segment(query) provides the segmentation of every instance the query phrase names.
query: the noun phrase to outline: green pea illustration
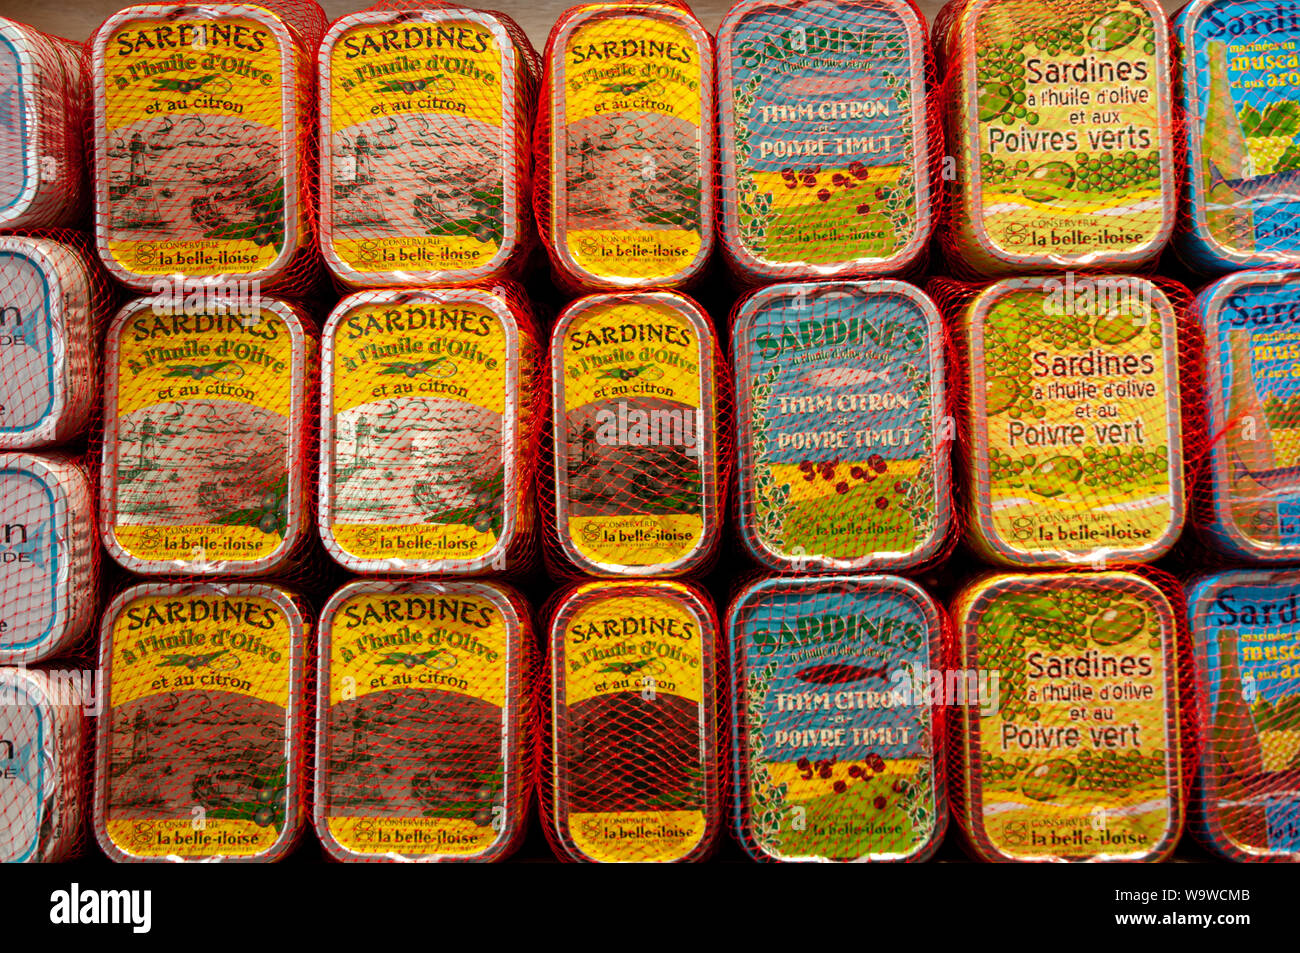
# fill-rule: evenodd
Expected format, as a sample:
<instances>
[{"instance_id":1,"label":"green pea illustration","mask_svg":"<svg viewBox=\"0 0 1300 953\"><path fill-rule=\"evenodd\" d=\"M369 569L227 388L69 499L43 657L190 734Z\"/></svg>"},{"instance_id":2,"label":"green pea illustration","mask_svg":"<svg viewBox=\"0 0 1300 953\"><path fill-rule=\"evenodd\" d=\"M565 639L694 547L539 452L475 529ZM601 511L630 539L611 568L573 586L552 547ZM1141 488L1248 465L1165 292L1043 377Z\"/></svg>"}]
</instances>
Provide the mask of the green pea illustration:
<instances>
[{"instance_id":1,"label":"green pea illustration","mask_svg":"<svg viewBox=\"0 0 1300 953\"><path fill-rule=\"evenodd\" d=\"M1130 11L1116 11L1102 16L1089 27L1089 46L1099 52L1106 52L1118 49L1127 45L1141 32L1142 24L1137 15Z\"/></svg>"},{"instance_id":2,"label":"green pea illustration","mask_svg":"<svg viewBox=\"0 0 1300 953\"><path fill-rule=\"evenodd\" d=\"M1035 201L1050 201L1059 199L1074 185L1076 176L1073 168L1066 162L1053 161L1041 164L1029 173L1020 191L1028 198Z\"/></svg>"},{"instance_id":3,"label":"green pea illustration","mask_svg":"<svg viewBox=\"0 0 1300 953\"><path fill-rule=\"evenodd\" d=\"M1039 801L1052 801L1068 793L1073 789L1078 776L1077 770L1071 762L1060 758L1037 766L1030 771L1021 784L1021 791L1026 797Z\"/></svg>"}]
</instances>

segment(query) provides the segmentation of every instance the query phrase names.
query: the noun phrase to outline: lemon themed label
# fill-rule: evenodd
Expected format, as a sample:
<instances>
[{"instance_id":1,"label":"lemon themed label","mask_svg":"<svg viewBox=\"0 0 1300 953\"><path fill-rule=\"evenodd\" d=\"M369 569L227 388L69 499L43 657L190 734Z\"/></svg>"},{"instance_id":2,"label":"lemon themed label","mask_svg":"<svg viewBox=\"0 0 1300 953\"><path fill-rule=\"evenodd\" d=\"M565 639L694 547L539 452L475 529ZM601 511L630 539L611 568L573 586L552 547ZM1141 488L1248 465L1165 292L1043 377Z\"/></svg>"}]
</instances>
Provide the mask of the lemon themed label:
<instances>
[{"instance_id":1,"label":"lemon themed label","mask_svg":"<svg viewBox=\"0 0 1300 953\"><path fill-rule=\"evenodd\" d=\"M556 712L559 810L569 839L585 858L599 862L680 860L700 848L710 827L713 794L709 777L713 754L704 741L712 725L712 696L706 677L711 640L698 613L674 593L657 594L640 586L637 592L616 591L607 595L588 589L555 634Z\"/></svg>"},{"instance_id":2,"label":"lemon themed label","mask_svg":"<svg viewBox=\"0 0 1300 953\"><path fill-rule=\"evenodd\" d=\"M719 37L720 143L723 162L723 224L740 260L757 271L786 265L901 267L917 250L929 232L928 149L923 81L925 28L908 5L887 0L818 4L818 6L750 4L730 13Z\"/></svg>"},{"instance_id":3,"label":"lemon themed label","mask_svg":"<svg viewBox=\"0 0 1300 953\"><path fill-rule=\"evenodd\" d=\"M1166 65L1167 33L1163 11L1151 0L1051 0L982 0L973 7L968 35L953 39L964 47L957 64L962 76L963 156L967 166L958 215L969 216L971 234L961 237L978 245L976 256L989 255L1004 264L1049 263L1049 256L1101 261L1132 260L1156 254L1172 226L1172 117Z\"/></svg>"},{"instance_id":4,"label":"lemon themed label","mask_svg":"<svg viewBox=\"0 0 1300 953\"><path fill-rule=\"evenodd\" d=\"M108 431L105 443L105 531L114 555L140 568L162 564L255 563L285 552L298 532L302 476L296 447L308 356L301 325L285 306L265 307L254 313L175 314L155 311L146 299L119 315L108 335Z\"/></svg>"},{"instance_id":5,"label":"lemon themed label","mask_svg":"<svg viewBox=\"0 0 1300 953\"><path fill-rule=\"evenodd\" d=\"M490 851L506 830L507 794L517 796L511 752L517 749L516 697L519 688L517 623L506 601L486 586L449 586L377 590L363 587L337 604L329 624L328 692L322 785L328 834L344 849L355 854L447 855L468 858Z\"/></svg>"},{"instance_id":6,"label":"lemon themed label","mask_svg":"<svg viewBox=\"0 0 1300 953\"><path fill-rule=\"evenodd\" d=\"M820 565L845 568L886 563L905 565L922 561L940 542L949 517L946 444L937 439L944 400L942 337L938 313L926 297L902 283L782 285L757 294L742 305L733 331L739 416L741 531L753 554L772 567Z\"/></svg>"},{"instance_id":7,"label":"lemon themed label","mask_svg":"<svg viewBox=\"0 0 1300 953\"><path fill-rule=\"evenodd\" d=\"M1176 328L1171 305L1163 293L1146 279L1084 279L1068 275L1059 279L1019 279L998 283L973 303L968 329L972 355L974 529L981 547L1001 562L1074 562L1119 557L1152 560L1166 550L1183 525L1183 498Z\"/></svg>"},{"instance_id":8,"label":"lemon themed label","mask_svg":"<svg viewBox=\"0 0 1300 953\"><path fill-rule=\"evenodd\" d=\"M341 312L329 330L332 432L326 451L331 459L324 490L329 496L329 535L345 556L354 559L474 562L488 559L514 530L516 504L513 486L518 384L518 330L483 300L470 297L408 302L377 300Z\"/></svg>"},{"instance_id":9,"label":"lemon themed label","mask_svg":"<svg viewBox=\"0 0 1300 953\"><path fill-rule=\"evenodd\" d=\"M1002 577L958 602L966 667L1000 674L996 710L966 706L967 732L965 748L969 826L981 852L1012 859L1076 858L1157 859L1170 847L1181 825L1176 668L1172 665L1175 625L1167 599L1146 581L1125 574Z\"/></svg>"},{"instance_id":10,"label":"lemon themed label","mask_svg":"<svg viewBox=\"0 0 1300 953\"><path fill-rule=\"evenodd\" d=\"M286 208L295 215L297 161L285 139L294 135L296 116L285 114L284 96L293 104L298 54L286 28L268 13L244 6L247 15L205 15L197 9L188 15L155 19L128 14L118 18L94 42L98 152L99 247L115 272L138 276L184 273L190 276L262 273L273 266L297 234L297 221L286 222Z\"/></svg>"},{"instance_id":11,"label":"lemon themed label","mask_svg":"<svg viewBox=\"0 0 1300 953\"><path fill-rule=\"evenodd\" d=\"M573 25L556 54L555 74L562 87L553 93L556 131L553 192L560 229L554 240L577 269L601 279L635 279L645 283L671 280L692 269L707 250L705 243L712 230L710 195L712 51L707 37L677 9L666 5L652 14L603 10Z\"/></svg>"},{"instance_id":12,"label":"lemon themed label","mask_svg":"<svg viewBox=\"0 0 1300 953\"><path fill-rule=\"evenodd\" d=\"M506 138L507 127L513 132L517 59L503 32L489 16L464 13L440 15L439 19L411 19L403 15L358 15L350 27L332 32L322 55L328 57L326 168L328 251L348 273L475 271L489 265L499 256L507 235L515 234L515 142Z\"/></svg>"},{"instance_id":13,"label":"lemon themed label","mask_svg":"<svg viewBox=\"0 0 1300 953\"><path fill-rule=\"evenodd\" d=\"M561 539L571 557L589 566L676 567L698 555L715 532L712 335L705 316L668 295L584 299L562 318L553 338L557 484Z\"/></svg>"},{"instance_id":14,"label":"lemon themed label","mask_svg":"<svg viewBox=\"0 0 1300 953\"><path fill-rule=\"evenodd\" d=\"M290 772L291 735L299 729L289 719L297 683L299 635L281 600L253 590L227 593L177 590L126 595L106 628L104 649L109 693L106 724L101 727L100 822L110 844L126 856L201 858L217 855L252 857L270 852L297 821L298 806Z\"/></svg>"}]
</instances>

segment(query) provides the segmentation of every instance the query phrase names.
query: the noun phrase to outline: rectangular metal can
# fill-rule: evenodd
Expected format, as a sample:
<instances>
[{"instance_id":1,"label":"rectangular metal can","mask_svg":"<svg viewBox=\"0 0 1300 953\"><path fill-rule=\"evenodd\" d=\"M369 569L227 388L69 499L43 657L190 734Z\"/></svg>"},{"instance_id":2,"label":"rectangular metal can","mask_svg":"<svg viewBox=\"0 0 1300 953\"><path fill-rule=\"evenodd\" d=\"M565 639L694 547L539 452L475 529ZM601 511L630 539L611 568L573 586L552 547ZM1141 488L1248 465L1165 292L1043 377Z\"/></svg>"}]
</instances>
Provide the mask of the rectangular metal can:
<instances>
[{"instance_id":1,"label":"rectangular metal can","mask_svg":"<svg viewBox=\"0 0 1300 953\"><path fill-rule=\"evenodd\" d=\"M198 583L143 583L121 592L109 605L102 620L100 663L106 686L106 707L98 719L93 827L100 848L115 862L277 861L292 848L304 822L305 691L310 625L296 596L269 583Z\"/></svg>"},{"instance_id":2,"label":"rectangular metal can","mask_svg":"<svg viewBox=\"0 0 1300 953\"><path fill-rule=\"evenodd\" d=\"M708 597L692 585L666 581L586 582L568 591L555 608L549 628L551 719L547 753L548 840L565 859L590 862L691 862L709 853L722 825L714 659L717 631Z\"/></svg>"},{"instance_id":3,"label":"rectangular metal can","mask_svg":"<svg viewBox=\"0 0 1300 953\"><path fill-rule=\"evenodd\" d=\"M321 189L321 246L327 265L342 282L359 287L453 284L499 277L525 247L531 215L528 189L535 82L525 53L495 14L449 7L406 11L364 11L345 16L332 25L319 52Z\"/></svg>"},{"instance_id":4,"label":"rectangular metal can","mask_svg":"<svg viewBox=\"0 0 1300 953\"><path fill-rule=\"evenodd\" d=\"M311 430L307 415L316 350L315 332L293 306L264 296L247 306L214 308L189 314L170 297L140 298L126 305L111 322L105 342L105 401L101 483L100 534L111 556L125 568L140 574L266 574L287 566L308 534L308 449Z\"/></svg>"},{"instance_id":5,"label":"rectangular metal can","mask_svg":"<svg viewBox=\"0 0 1300 953\"><path fill-rule=\"evenodd\" d=\"M532 481L539 348L529 318L512 304L520 295L504 287L361 292L344 299L334 310L324 330L318 530L329 554L343 566L357 572L472 573L513 568L531 535L534 517Z\"/></svg>"},{"instance_id":6,"label":"rectangular metal can","mask_svg":"<svg viewBox=\"0 0 1300 953\"><path fill-rule=\"evenodd\" d=\"M305 115L312 67L297 32L276 14L253 4L217 3L200 5L152 4L129 7L109 18L92 37L91 91L94 104L93 170L96 247L105 267L114 278L139 291L150 291L158 278L170 275L272 282L283 277L299 250L311 243L306 186L310 123Z\"/></svg>"},{"instance_id":7,"label":"rectangular metal can","mask_svg":"<svg viewBox=\"0 0 1300 953\"><path fill-rule=\"evenodd\" d=\"M952 608L959 650L957 666L988 688L959 704L954 722L957 777L953 788L954 810L971 851L981 860L1036 862L1159 861L1171 854L1181 832L1185 813L1180 722L1176 619L1168 598L1150 581L1127 572L990 575L959 593Z\"/></svg>"},{"instance_id":8,"label":"rectangular metal can","mask_svg":"<svg viewBox=\"0 0 1300 953\"><path fill-rule=\"evenodd\" d=\"M733 602L726 621L732 680L733 772L735 824L741 844L753 859L808 862L921 861L934 854L947 824L944 724L925 691L930 672L942 667L943 616L936 602L913 582L892 576L772 577L747 586Z\"/></svg>"},{"instance_id":9,"label":"rectangular metal can","mask_svg":"<svg viewBox=\"0 0 1300 953\"><path fill-rule=\"evenodd\" d=\"M1060 277L1002 279L974 297L963 317L961 345L969 371L966 475L969 537L980 554L997 564L1019 566L1109 565L1153 560L1167 552L1181 532L1185 518L1177 318L1168 296L1147 278L1064 275Z\"/></svg>"},{"instance_id":10,"label":"rectangular metal can","mask_svg":"<svg viewBox=\"0 0 1300 953\"><path fill-rule=\"evenodd\" d=\"M922 291L900 281L777 284L753 293L739 304L731 331L735 379L739 480L739 535L752 557L771 569L852 571L911 568L938 555L952 525L950 449L943 323L936 307Z\"/></svg>"},{"instance_id":11,"label":"rectangular metal can","mask_svg":"<svg viewBox=\"0 0 1300 953\"><path fill-rule=\"evenodd\" d=\"M1154 262L1172 233L1175 217L1174 115L1170 82L1168 23L1158 0L970 0L949 9L937 40L955 91L946 105L949 149L957 163L950 186L953 244L967 266L984 275L1074 267L1126 269Z\"/></svg>"},{"instance_id":12,"label":"rectangular metal can","mask_svg":"<svg viewBox=\"0 0 1300 953\"><path fill-rule=\"evenodd\" d=\"M82 467L63 455L0 451L0 665L25 665L54 656L74 645L89 629L96 608L96 542L94 534L94 503L90 483Z\"/></svg>"},{"instance_id":13,"label":"rectangular metal can","mask_svg":"<svg viewBox=\"0 0 1300 953\"><path fill-rule=\"evenodd\" d=\"M716 342L710 319L692 300L672 292L595 294L575 301L559 316L551 335L552 432L554 436L553 485L559 546L570 563L590 574L665 575L684 574L704 564L714 552L720 536L722 516L717 444Z\"/></svg>"},{"instance_id":14,"label":"rectangular metal can","mask_svg":"<svg viewBox=\"0 0 1300 953\"><path fill-rule=\"evenodd\" d=\"M940 131L930 128L926 95L926 25L910 0L740 0L725 15L718 36L718 83L721 241L729 262L747 280L763 281L883 275L907 270L922 254L931 232L930 142Z\"/></svg>"},{"instance_id":15,"label":"rectangular metal can","mask_svg":"<svg viewBox=\"0 0 1300 953\"><path fill-rule=\"evenodd\" d=\"M347 584L333 595L322 612L317 687L314 826L327 852L337 860L414 862L493 861L507 857L523 836L533 785L530 738L531 642L530 610L516 591L488 581L358 581Z\"/></svg>"}]
</instances>

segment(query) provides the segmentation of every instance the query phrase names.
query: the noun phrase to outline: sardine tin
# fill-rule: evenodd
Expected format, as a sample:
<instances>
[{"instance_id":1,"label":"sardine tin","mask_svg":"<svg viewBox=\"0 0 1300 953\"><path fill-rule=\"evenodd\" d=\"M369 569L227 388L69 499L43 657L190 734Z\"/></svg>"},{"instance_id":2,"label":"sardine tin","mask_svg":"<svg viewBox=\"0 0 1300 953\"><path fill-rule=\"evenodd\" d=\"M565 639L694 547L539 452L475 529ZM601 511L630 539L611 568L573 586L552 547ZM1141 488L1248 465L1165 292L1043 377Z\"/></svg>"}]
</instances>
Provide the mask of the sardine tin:
<instances>
[{"instance_id":1,"label":"sardine tin","mask_svg":"<svg viewBox=\"0 0 1300 953\"><path fill-rule=\"evenodd\" d=\"M337 277L352 286L401 286L458 283L496 277L522 248L531 211L526 206L532 82L526 58L499 19L491 13L452 7L446 9L363 11L340 18L330 27L318 56L320 81L321 247L327 264ZM386 38L396 29L409 39L393 43Z\"/></svg>"},{"instance_id":2,"label":"sardine tin","mask_svg":"<svg viewBox=\"0 0 1300 953\"><path fill-rule=\"evenodd\" d=\"M539 109L549 111L550 153L538 175L549 175L549 209L538 223L565 278L586 289L678 288L699 275L712 250L714 231L714 56L712 39L686 7L670 3L610 2L579 5L566 12L548 40L547 88L543 89ZM620 50L611 62L599 51L612 42Z\"/></svg>"},{"instance_id":3,"label":"sardine tin","mask_svg":"<svg viewBox=\"0 0 1300 953\"><path fill-rule=\"evenodd\" d=\"M929 672L941 666L943 623L939 606L916 583L892 576L772 577L747 586L731 605L727 625L732 681L734 819L740 843L754 859L792 861L921 861L937 850L947 823L945 742L925 691ZM790 701L809 696L826 698L805 706Z\"/></svg>"},{"instance_id":4,"label":"sardine tin","mask_svg":"<svg viewBox=\"0 0 1300 953\"><path fill-rule=\"evenodd\" d=\"M70 246L42 238L0 235L0 449L30 449L60 444L82 433L98 395L98 348L91 310L89 273L82 255Z\"/></svg>"},{"instance_id":5,"label":"sardine tin","mask_svg":"<svg viewBox=\"0 0 1300 953\"><path fill-rule=\"evenodd\" d=\"M576 566L589 574L669 575L687 573L710 558L718 541L722 516L717 464L716 343L710 319L692 300L672 292L596 294L575 301L558 317L551 336L552 429L554 436L553 488L556 504L556 529L563 554Z\"/></svg>"},{"instance_id":6,"label":"sardine tin","mask_svg":"<svg viewBox=\"0 0 1300 953\"><path fill-rule=\"evenodd\" d=\"M81 109L85 96L81 65L81 47L67 40L41 33L15 21L0 17L0 81L8 88L0 131L0 228L48 228L73 224L82 214L85 199Z\"/></svg>"},{"instance_id":7,"label":"sardine tin","mask_svg":"<svg viewBox=\"0 0 1300 953\"><path fill-rule=\"evenodd\" d=\"M314 826L328 854L344 861L493 861L507 855L523 834L532 783L528 754L531 632L527 607L517 593L497 584L477 581L403 582L358 579L337 590L322 611L317 687Z\"/></svg>"},{"instance_id":8,"label":"sardine tin","mask_svg":"<svg viewBox=\"0 0 1300 953\"><path fill-rule=\"evenodd\" d=\"M121 566L140 574L266 574L285 567L308 531L307 474L309 376L315 360L316 340L294 307L263 295L253 309L187 315L171 308L168 299L140 298L126 305L111 322L105 342L105 402L101 484L100 533L106 549Z\"/></svg>"},{"instance_id":9,"label":"sardine tin","mask_svg":"<svg viewBox=\"0 0 1300 953\"><path fill-rule=\"evenodd\" d=\"M923 251L931 231L930 137L926 92L926 25L909 0L742 0L728 10L717 35L721 229L722 248L735 268L749 280L865 277L905 271Z\"/></svg>"},{"instance_id":10,"label":"sardine tin","mask_svg":"<svg viewBox=\"0 0 1300 953\"><path fill-rule=\"evenodd\" d=\"M71 681L38 669L0 668L0 815L6 822L0 837L0 863L50 863L66 860L78 843L82 819L83 769L81 760L85 745L86 725L84 699Z\"/></svg>"},{"instance_id":11,"label":"sardine tin","mask_svg":"<svg viewBox=\"0 0 1300 953\"><path fill-rule=\"evenodd\" d=\"M899 281L776 284L751 294L739 304L731 331L736 389L740 535L752 557L772 569L852 571L911 568L937 555L951 526L950 441L946 436L945 332L936 306L922 291Z\"/></svg>"},{"instance_id":12,"label":"sardine tin","mask_svg":"<svg viewBox=\"0 0 1300 953\"><path fill-rule=\"evenodd\" d=\"M967 473L970 538L982 555L995 563L1018 566L1093 565L1151 561L1166 553L1181 532L1185 516L1177 332L1174 308L1162 289L1143 277L1070 276L1003 279L986 288L968 305L961 333L970 376Z\"/></svg>"},{"instance_id":13,"label":"sardine tin","mask_svg":"<svg viewBox=\"0 0 1300 953\"><path fill-rule=\"evenodd\" d=\"M275 861L291 849L303 825L304 705L310 626L293 594L275 585L243 582L148 583L122 591L109 603L101 623L100 665L104 676L105 707L98 719L92 825L100 848L115 862Z\"/></svg>"},{"instance_id":14,"label":"sardine tin","mask_svg":"<svg viewBox=\"0 0 1300 953\"><path fill-rule=\"evenodd\" d=\"M531 441L537 346L529 321L516 313L503 289L462 288L359 292L341 301L326 324L322 356L321 453L318 530L329 554L344 567L356 572L471 573L504 568L527 536L534 517L529 476L534 462L525 455Z\"/></svg>"},{"instance_id":15,"label":"sardine tin","mask_svg":"<svg viewBox=\"0 0 1300 953\"><path fill-rule=\"evenodd\" d=\"M1206 343L1206 423L1210 441L1208 489L1199 514L1210 541L1229 555L1260 562L1290 561L1300 557L1300 388L1291 370L1300 344L1300 271L1294 270L1243 271L1214 282L1197 297Z\"/></svg>"},{"instance_id":16,"label":"sardine tin","mask_svg":"<svg viewBox=\"0 0 1300 953\"><path fill-rule=\"evenodd\" d=\"M1300 93L1286 77L1300 65L1295 49L1300 33L1293 3L1252 0L1194 0L1181 9L1172 22L1177 42L1181 103L1186 125L1184 209L1176 239L1178 250L1194 267L1216 272L1246 267L1300 265L1300 235L1293 223L1300 210Z\"/></svg>"},{"instance_id":17,"label":"sardine tin","mask_svg":"<svg viewBox=\"0 0 1300 953\"><path fill-rule=\"evenodd\" d=\"M620 581L585 582L571 589L556 606L550 622L550 675L549 775L543 782L549 790L553 844L570 860L596 862L689 862L703 858L711 849L721 825L714 655L717 632L707 597L697 587L676 581Z\"/></svg>"},{"instance_id":18,"label":"sardine tin","mask_svg":"<svg viewBox=\"0 0 1300 953\"><path fill-rule=\"evenodd\" d=\"M72 646L84 635L93 620L96 603L94 503L90 484L82 467L62 455L0 452L0 665L23 665L49 658Z\"/></svg>"},{"instance_id":19,"label":"sardine tin","mask_svg":"<svg viewBox=\"0 0 1300 953\"><path fill-rule=\"evenodd\" d=\"M298 251L311 241L305 189L306 117L301 114L310 89L310 63L297 32L277 15L253 3L149 4L127 7L109 18L90 39L94 114L94 206L96 249L111 276L137 291L150 291L160 277L178 274L222 280L258 280L270 284L283 277Z\"/></svg>"},{"instance_id":20,"label":"sardine tin","mask_svg":"<svg viewBox=\"0 0 1300 953\"><path fill-rule=\"evenodd\" d=\"M947 108L948 148L958 166L950 185L953 243L968 268L989 275L1064 268L1129 269L1155 260L1172 234L1176 213L1173 119L1167 18L1157 0L1103 0L1082 6L1073 0L953 0L936 22L936 45L955 86ZM1058 46L1062 30L1072 33L1067 47Z\"/></svg>"},{"instance_id":21,"label":"sardine tin","mask_svg":"<svg viewBox=\"0 0 1300 953\"><path fill-rule=\"evenodd\" d=\"M957 668L984 680L978 703L958 704L952 726L957 747L954 810L972 852L985 861L1159 861L1171 854L1181 832L1184 815L1176 621L1169 600L1154 584L1129 572L996 574L972 583L957 596L952 609L958 646Z\"/></svg>"},{"instance_id":22,"label":"sardine tin","mask_svg":"<svg viewBox=\"0 0 1300 953\"><path fill-rule=\"evenodd\" d=\"M1202 689L1202 744L1197 791L1191 820L1198 837L1223 858L1236 861L1267 860L1300 860L1300 786L1296 780L1300 762L1300 616L1297 612L1300 574L1294 571L1242 570L1203 576L1188 587L1188 609L1198 681Z\"/></svg>"}]
</instances>

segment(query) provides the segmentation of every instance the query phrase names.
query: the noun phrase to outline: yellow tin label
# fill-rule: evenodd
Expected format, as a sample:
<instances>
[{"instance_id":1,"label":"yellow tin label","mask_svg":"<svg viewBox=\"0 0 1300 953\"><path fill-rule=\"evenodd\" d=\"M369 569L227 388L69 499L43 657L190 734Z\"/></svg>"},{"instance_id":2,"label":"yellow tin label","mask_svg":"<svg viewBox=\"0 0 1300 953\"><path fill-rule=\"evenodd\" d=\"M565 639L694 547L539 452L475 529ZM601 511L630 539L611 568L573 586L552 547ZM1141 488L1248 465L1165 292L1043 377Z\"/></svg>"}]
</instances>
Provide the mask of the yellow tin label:
<instances>
[{"instance_id":1,"label":"yellow tin label","mask_svg":"<svg viewBox=\"0 0 1300 953\"><path fill-rule=\"evenodd\" d=\"M482 23L460 18L434 22L374 23L349 28L334 41L329 58L329 143L333 252L349 269L360 272L471 270L489 265L501 250L505 228L505 168L516 161L503 134L505 97L512 95L514 77L503 76L508 60L494 33Z\"/></svg>"},{"instance_id":2,"label":"yellow tin label","mask_svg":"<svg viewBox=\"0 0 1300 953\"><path fill-rule=\"evenodd\" d=\"M450 560L465 562L489 557L510 527L515 505L507 499L506 457L514 448L517 336L490 307L470 299L445 302L377 302L357 308L338 324L332 337L332 407L333 421L330 531L336 544L348 555L361 559Z\"/></svg>"},{"instance_id":3,"label":"yellow tin label","mask_svg":"<svg viewBox=\"0 0 1300 953\"><path fill-rule=\"evenodd\" d=\"M198 18L189 19L131 19L104 39L96 64L102 99L100 173L107 185L101 228L107 227L107 253L127 272L140 275L184 274L198 276L259 272L277 261L286 241L286 189L297 189L296 182L285 182L285 171L297 158L284 156L284 83L296 73L295 52L266 22L241 16Z\"/></svg>"},{"instance_id":4,"label":"yellow tin label","mask_svg":"<svg viewBox=\"0 0 1300 953\"><path fill-rule=\"evenodd\" d=\"M126 317L110 336L112 402L107 410L114 420L106 449L113 538L129 558L149 562L245 562L265 559L281 549L290 530L289 497L300 480L290 472L296 466L294 406L300 401L307 358L302 332L277 311L265 308L255 314L160 314L144 306Z\"/></svg>"},{"instance_id":5,"label":"yellow tin label","mask_svg":"<svg viewBox=\"0 0 1300 953\"><path fill-rule=\"evenodd\" d=\"M702 206L709 156L701 156L702 123L713 122L703 111L709 74L699 58L709 53L684 26L662 19L631 14L595 17L576 26L564 46L562 110L556 119L565 125L557 146L563 149L564 180L554 184L565 226L560 242L577 266L596 276L638 279L672 278L687 269L701 252L702 240Z\"/></svg>"},{"instance_id":6,"label":"yellow tin label","mask_svg":"<svg viewBox=\"0 0 1300 953\"><path fill-rule=\"evenodd\" d=\"M593 597L568 619L556 664L563 668L563 718L569 738L563 776L570 838L583 855L598 862L667 862L689 855L705 836L707 799L705 778L711 753L701 749L702 726L705 722L705 652L711 651L698 616L677 599L651 594L620 594L610 598Z\"/></svg>"},{"instance_id":7,"label":"yellow tin label","mask_svg":"<svg viewBox=\"0 0 1300 953\"><path fill-rule=\"evenodd\" d=\"M141 596L127 602L113 624L105 651L110 654L109 727L107 739L105 827L111 841L129 855L148 857L252 856L269 851L278 841L287 819L292 827L298 808L287 780L286 739L295 728L288 719L293 687L294 637L285 610L270 599L252 595L224 596L214 593Z\"/></svg>"}]
</instances>

